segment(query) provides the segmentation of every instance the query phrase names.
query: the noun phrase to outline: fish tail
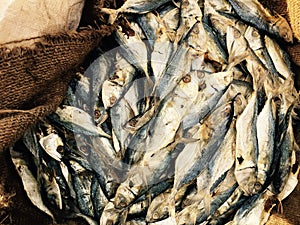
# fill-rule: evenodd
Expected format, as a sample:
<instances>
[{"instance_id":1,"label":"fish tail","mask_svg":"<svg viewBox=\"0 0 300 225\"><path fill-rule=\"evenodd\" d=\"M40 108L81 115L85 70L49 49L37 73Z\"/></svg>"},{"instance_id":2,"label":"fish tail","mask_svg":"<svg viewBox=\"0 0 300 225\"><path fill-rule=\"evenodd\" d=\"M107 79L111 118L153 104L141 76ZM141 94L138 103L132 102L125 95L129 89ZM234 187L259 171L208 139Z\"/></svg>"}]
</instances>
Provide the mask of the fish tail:
<instances>
[{"instance_id":1,"label":"fish tail","mask_svg":"<svg viewBox=\"0 0 300 225\"><path fill-rule=\"evenodd\" d=\"M103 8L102 7L101 12L102 12L106 14L109 14L108 24L109 22L109 24L113 24L116 20L118 16L119 11L115 9Z\"/></svg>"}]
</instances>

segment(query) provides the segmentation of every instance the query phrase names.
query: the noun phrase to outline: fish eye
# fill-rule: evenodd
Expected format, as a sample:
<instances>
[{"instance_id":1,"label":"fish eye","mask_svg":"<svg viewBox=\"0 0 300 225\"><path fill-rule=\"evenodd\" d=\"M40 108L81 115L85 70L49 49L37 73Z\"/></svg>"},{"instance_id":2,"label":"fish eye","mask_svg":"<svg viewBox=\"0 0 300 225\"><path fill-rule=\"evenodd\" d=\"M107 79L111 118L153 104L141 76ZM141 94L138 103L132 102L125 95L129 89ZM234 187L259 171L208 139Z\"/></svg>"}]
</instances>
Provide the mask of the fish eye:
<instances>
[{"instance_id":1,"label":"fish eye","mask_svg":"<svg viewBox=\"0 0 300 225\"><path fill-rule=\"evenodd\" d=\"M126 207L126 203L123 201L122 201L118 204L122 207Z\"/></svg>"},{"instance_id":2,"label":"fish eye","mask_svg":"<svg viewBox=\"0 0 300 225\"><path fill-rule=\"evenodd\" d=\"M137 124L138 121L136 119L132 119L129 121L129 125L133 127Z\"/></svg>"},{"instance_id":3,"label":"fish eye","mask_svg":"<svg viewBox=\"0 0 300 225\"><path fill-rule=\"evenodd\" d=\"M252 36L254 37L258 37L259 35L258 31L255 29L252 31Z\"/></svg>"},{"instance_id":4,"label":"fish eye","mask_svg":"<svg viewBox=\"0 0 300 225\"><path fill-rule=\"evenodd\" d=\"M189 1L188 0L184 0L183 2L182 0L182 5L183 7L187 7L189 5Z\"/></svg>"},{"instance_id":5,"label":"fish eye","mask_svg":"<svg viewBox=\"0 0 300 225\"><path fill-rule=\"evenodd\" d=\"M97 120L101 115L101 112L99 110L95 110L94 112L94 116Z\"/></svg>"},{"instance_id":6,"label":"fish eye","mask_svg":"<svg viewBox=\"0 0 300 225\"><path fill-rule=\"evenodd\" d=\"M163 209L163 211L168 212L169 210L168 206L165 206Z\"/></svg>"},{"instance_id":7,"label":"fish eye","mask_svg":"<svg viewBox=\"0 0 300 225\"><path fill-rule=\"evenodd\" d=\"M116 102L117 98L114 96L112 96L109 98L110 104L114 104Z\"/></svg>"},{"instance_id":8,"label":"fish eye","mask_svg":"<svg viewBox=\"0 0 300 225\"><path fill-rule=\"evenodd\" d=\"M256 182L254 185L254 189L257 193L258 192L261 190L262 186L259 182Z\"/></svg>"},{"instance_id":9,"label":"fish eye","mask_svg":"<svg viewBox=\"0 0 300 225\"><path fill-rule=\"evenodd\" d=\"M111 220L107 220L106 225L113 225L113 221Z\"/></svg>"},{"instance_id":10,"label":"fish eye","mask_svg":"<svg viewBox=\"0 0 300 225\"><path fill-rule=\"evenodd\" d=\"M234 30L233 36L235 37L233 38L237 38L236 39L240 37L241 37L241 35L239 31L238 30Z\"/></svg>"},{"instance_id":11,"label":"fish eye","mask_svg":"<svg viewBox=\"0 0 300 225\"><path fill-rule=\"evenodd\" d=\"M159 215L158 212L154 212L152 216L152 218L156 220L159 219Z\"/></svg>"},{"instance_id":12,"label":"fish eye","mask_svg":"<svg viewBox=\"0 0 300 225\"><path fill-rule=\"evenodd\" d=\"M242 105L242 101L240 97L238 95L235 100L236 104L238 105Z\"/></svg>"},{"instance_id":13,"label":"fish eye","mask_svg":"<svg viewBox=\"0 0 300 225\"><path fill-rule=\"evenodd\" d=\"M198 91L200 91L206 88L206 85L207 84L203 83L199 85L199 87Z\"/></svg>"},{"instance_id":14,"label":"fish eye","mask_svg":"<svg viewBox=\"0 0 300 225\"><path fill-rule=\"evenodd\" d=\"M191 82L191 76L188 74L182 78L182 80L184 83L188 83Z\"/></svg>"},{"instance_id":15,"label":"fish eye","mask_svg":"<svg viewBox=\"0 0 300 225\"><path fill-rule=\"evenodd\" d=\"M200 71L197 71L197 77L200 78L204 78L205 77L205 73Z\"/></svg>"},{"instance_id":16,"label":"fish eye","mask_svg":"<svg viewBox=\"0 0 300 225\"><path fill-rule=\"evenodd\" d=\"M199 29L197 25L193 30L193 33L198 34L199 33Z\"/></svg>"},{"instance_id":17,"label":"fish eye","mask_svg":"<svg viewBox=\"0 0 300 225\"><path fill-rule=\"evenodd\" d=\"M65 153L64 152L64 147L60 145L60 146L57 147L56 151L61 154Z\"/></svg>"}]
</instances>

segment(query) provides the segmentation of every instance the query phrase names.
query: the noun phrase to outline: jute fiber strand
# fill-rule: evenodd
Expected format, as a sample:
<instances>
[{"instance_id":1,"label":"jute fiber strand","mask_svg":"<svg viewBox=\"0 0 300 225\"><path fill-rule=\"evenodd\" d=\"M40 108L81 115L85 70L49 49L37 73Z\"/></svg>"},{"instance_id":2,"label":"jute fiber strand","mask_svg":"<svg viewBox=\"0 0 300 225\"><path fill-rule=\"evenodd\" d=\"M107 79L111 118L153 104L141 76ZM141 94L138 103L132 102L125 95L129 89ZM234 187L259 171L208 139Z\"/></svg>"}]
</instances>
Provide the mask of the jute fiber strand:
<instances>
[{"instance_id":1,"label":"jute fiber strand","mask_svg":"<svg viewBox=\"0 0 300 225\"><path fill-rule=\"evenodd\" d=\"M290 23L294 33L294 35L299 41L300 39L300 1L298 0L287 0L287 8L290 20Z\"/></svg>"}]
</instances>

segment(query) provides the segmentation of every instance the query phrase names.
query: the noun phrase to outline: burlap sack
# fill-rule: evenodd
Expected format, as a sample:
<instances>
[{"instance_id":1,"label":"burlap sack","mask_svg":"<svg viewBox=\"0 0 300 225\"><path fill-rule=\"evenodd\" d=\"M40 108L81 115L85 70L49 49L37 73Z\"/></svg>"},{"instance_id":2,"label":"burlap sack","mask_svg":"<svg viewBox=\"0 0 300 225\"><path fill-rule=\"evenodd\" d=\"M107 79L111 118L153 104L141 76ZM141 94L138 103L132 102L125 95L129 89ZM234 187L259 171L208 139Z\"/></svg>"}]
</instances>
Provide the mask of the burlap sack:
<instances>
[{"instance_id":1,"label":"burlap sack","mask_svg":"<svg viewBox=\"0 0 300 225\"><path fill-rule=\"evenodd\" d=\"M112 28L105 26L101 26L100 29L87 29L72 33L66 32L55 35L48 35L41 37L41 41L35 44L35 48L17 48L10 50L3 48L0 49L0 224L15 224L13 225L33 224L48 225L53 224L52 220L43 213L36 209L28 199L22 187L20 179L15 171L6 148L18 140L26 129L40 119L54 110L61 101L69 81L80 64L94 47L98 45L104 35L109 34ZM299 185L289 198L283 202L284 215L274 213L271 217L268 225L277 225L300 224L300 214L298 210L300 199L300 187ZM271 9L276 11L285 16L294 24L293 26L295 37L299 37L299 29L295 28L298 14L294 12L300 9L292 5L292 3L297 4L297 0L288 0L289 14L287 14L287 5L285 1L279 0L263 0L262 2ZM106 3L105 7L116 7L114 0L108 1L95 0L90 4L86 5L84 9L85 13L80 24L85 26L93 24L96 19L99 26L105 17L99 13L99 9ZM297 72L295 79L299 89L299 70L296 65L300 65L300 45L296 42L292 45L286 47L291 55L295 65L295 72ZM59 220L59 224L87 224L83 221L78 219L76 221L72 220L65 221ZM299 130L299 126L295 125L295 131ZM92 15L96 12L96 18ZM20 149L23 145L18 145Z\"/></svg>"}]
</instances>

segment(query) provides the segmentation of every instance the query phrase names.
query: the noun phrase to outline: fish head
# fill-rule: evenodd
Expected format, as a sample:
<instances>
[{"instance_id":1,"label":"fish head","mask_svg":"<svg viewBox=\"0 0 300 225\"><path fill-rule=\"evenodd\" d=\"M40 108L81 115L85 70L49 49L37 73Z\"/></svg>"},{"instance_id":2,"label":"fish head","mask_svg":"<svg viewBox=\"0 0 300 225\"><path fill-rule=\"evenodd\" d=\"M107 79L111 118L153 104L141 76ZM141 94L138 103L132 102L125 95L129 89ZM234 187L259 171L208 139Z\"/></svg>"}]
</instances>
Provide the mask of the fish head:
<instances>
[{"instance_id":1,"label":"fish head","mask_svg":"<svg viewBox=\"0 0 300 225\"><path fill-rule=\"evenodd\" d=\"M152 223L157 221L160 220L167 218L169 214L169 209L167 201L162 201L164 202L160 202L156 207L149 208L147 212L146 219L147 222L151 222Z\"/></svg>"},{"instance_id":2,"label":"fish head","mask_svg":"<svg viewBox=\"0 0 300 225\"><path fill-rule=\"evenodd\" d=\"M191 205L185 208L176 215L176 219L177 225L194 224L196 224L197 218L197 214L196 210L201 210L196 208L198 207L192 207L195 205Z\"/></svg>"},{"instance_id":3,"label":"fish head","mask_svg":"<svg viewBox=\"0 0 300 225\"><path fill-rule=\"evenodd\" d=\"M289 24L283 17L278 14L278 15L274 17L274 22L273 20L274 26L274 27L279 28L276 31L277 34L281 37L287 42L292 43L293 41L293 33L291 28Z\"/></svg>"},{"instance_id":4,"label":"fish head","mask_svg":"<svg viewBox=\"0 0 300 225\"><path fill-rule=\"evenodd\" d=\"M125 185L121 184L117 190L116 193L114 201L114 204L117 209L122 209L128 206L136 197L136 196L133 191L132 191L130 187L128 187Z\"/></svg>"},{"instance_id":5,"label":"fish head","mask_svg":"<svg viewBox=\"0 0 300 225\"><path fill-rule=\"evenodd\" d=\"M120 220L124 213L126 216L126 212L125 212L121 210L116 209L113 203L111 202L109 202L105 207L102 213L100 220L100 225L112 225L119 224Z\"/></svg>"},{"instance_id":6,"label":"fish head","mask_svg":"<svg viewBox=\"0 0 300 225\"><path fill-rule=\"evenodd\" d=\"M235 171L235 176L237 180L240 187L246 196L252 196L257 194L262 190L262 186L261 183L258 182L256 176L256 170L255 166L251 166L247 167L247 166L241 170Z\"/></svg>"},{"instance_id":7,"label":"fish head","mask_svg":"<svg viewBox=\"0 0 300 225\"><path fill-rule=\"evenodd\" d=\"M247 104L247 100L246 99L242 94L238 94L234 99L233 101L234 109L234 116L236 117L242 113L245 108Z\"/></svg>"}]
</instances>

